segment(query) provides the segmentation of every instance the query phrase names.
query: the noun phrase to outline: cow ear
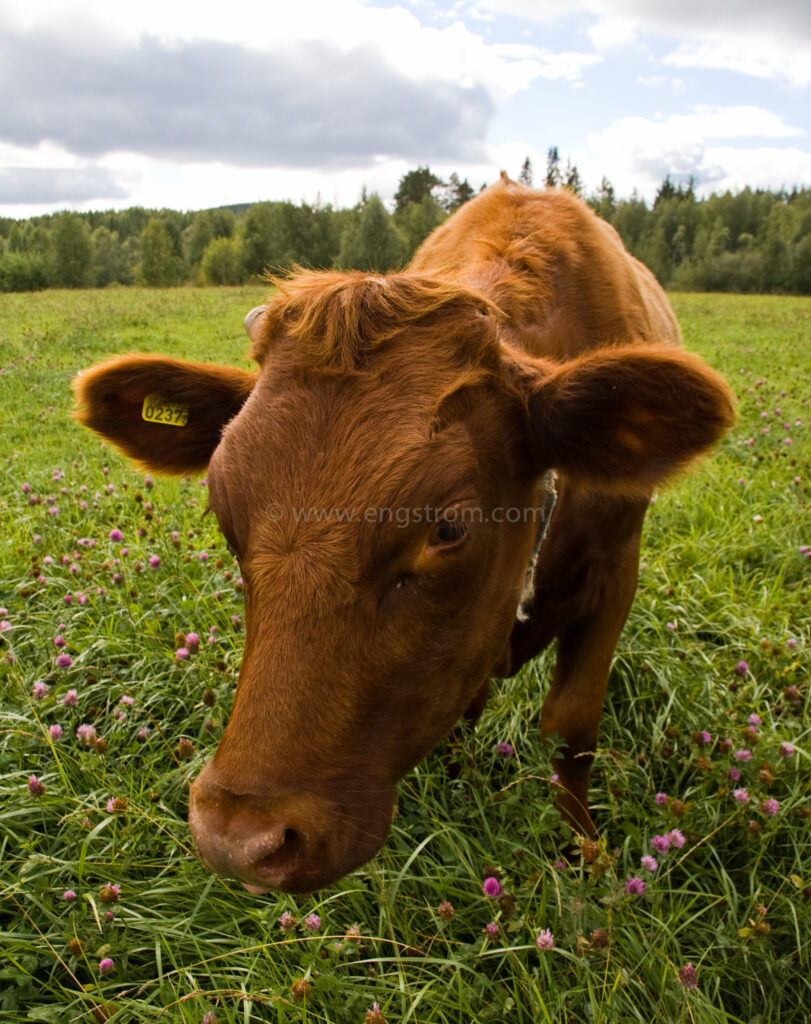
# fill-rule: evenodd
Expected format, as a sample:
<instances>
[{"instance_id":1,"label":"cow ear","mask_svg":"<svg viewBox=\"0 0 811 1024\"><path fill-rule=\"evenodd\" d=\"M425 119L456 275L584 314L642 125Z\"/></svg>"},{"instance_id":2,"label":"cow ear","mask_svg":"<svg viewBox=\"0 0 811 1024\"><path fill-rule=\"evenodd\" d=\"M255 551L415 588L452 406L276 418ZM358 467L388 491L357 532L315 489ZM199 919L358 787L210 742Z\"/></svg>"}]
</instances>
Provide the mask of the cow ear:
<instances>
[{"instance_id":1,"label":"cow ear","mask_svg":"<svg viewBox=\"0 0 811 1024\"><path fill-rule=\"evenodd\" d=\"M258 374L234 368L183 361L158 356L130 355L115 358L84 371L73 381L78 408L74 414L77 420L112 443L133 460L149 470L171 474L183 474L204 470L219 442L223 426L237 414L254 387Z\"/></svg>"},{"instance_id":2,"label":"cow ear","mask_svg":"<svg viewBox=\"0 0 811 1024\"><path fill-rule=\"evenodd\" d=\"M735 420L732 393L722 378L696 357L665 346L628 346L600 350L554 368L551 373L534 386L529 402L535 454L543 466L556 468L578 483L608 491L642 496L714 444Z\"/></svg>"}]
</instances>

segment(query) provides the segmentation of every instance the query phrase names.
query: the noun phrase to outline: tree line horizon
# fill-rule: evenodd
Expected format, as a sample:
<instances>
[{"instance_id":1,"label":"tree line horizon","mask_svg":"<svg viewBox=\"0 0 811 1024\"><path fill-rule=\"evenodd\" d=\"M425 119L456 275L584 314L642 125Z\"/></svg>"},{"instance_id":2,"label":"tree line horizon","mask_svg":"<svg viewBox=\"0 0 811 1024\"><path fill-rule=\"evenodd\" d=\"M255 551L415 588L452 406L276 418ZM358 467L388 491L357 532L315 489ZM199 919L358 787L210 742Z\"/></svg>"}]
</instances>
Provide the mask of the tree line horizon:
<instances>
[{"instance_id":1,"label":"tree line horizon","mask_svg":"<svg viewBox=\"0 0 811 1024\"><path fill-rule=\"evenodd\" d=\"M61 212L20 219L0 217L0 292L138 285L153 287L258 283L269 274L283 275L295 267L353 269L382 273L404 267L429 233L477 192L454 172L444 182L426 166L407 171L400 180L391 213L377 194L364 190L354 207L336 208L329 204L269 200L186 212L132 207L118 211ZM578 169L570 160L563 166L556 146L548 150L543 188L569 188L617 230L627 249L649 267L663 286L673 290L792 294L811 294L811 189L804 187L778 191L748 188L697 198L693 179L676 184L666 175L650 205L634 191L629 198L617 198L613 186L604 176L598 189L586 194ZM532 187L535 173L527 156L516 179Z\"/></svg>"}]
</instances>

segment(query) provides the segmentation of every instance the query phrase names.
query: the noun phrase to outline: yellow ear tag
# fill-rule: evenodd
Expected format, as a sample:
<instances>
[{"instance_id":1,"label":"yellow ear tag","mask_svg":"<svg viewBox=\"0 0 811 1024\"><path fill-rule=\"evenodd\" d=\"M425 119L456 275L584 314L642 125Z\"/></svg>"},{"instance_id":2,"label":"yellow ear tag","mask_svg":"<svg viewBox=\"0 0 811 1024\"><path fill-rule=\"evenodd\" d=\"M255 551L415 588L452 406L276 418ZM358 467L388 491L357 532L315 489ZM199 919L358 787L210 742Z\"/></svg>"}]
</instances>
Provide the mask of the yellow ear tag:
<instances>
[{"instance_id":1,"label":"yellow ear tag","mask_svg":"<svg viewBox=\"0 0 811 1024\"><path fill-rule=\"evenodd\" d=\"M142 408L142 419L148 422L181 427L188 423L189 407L185 405L172 402L157 394L152 394L145 397Z\"/></svg>"}]
</instances>

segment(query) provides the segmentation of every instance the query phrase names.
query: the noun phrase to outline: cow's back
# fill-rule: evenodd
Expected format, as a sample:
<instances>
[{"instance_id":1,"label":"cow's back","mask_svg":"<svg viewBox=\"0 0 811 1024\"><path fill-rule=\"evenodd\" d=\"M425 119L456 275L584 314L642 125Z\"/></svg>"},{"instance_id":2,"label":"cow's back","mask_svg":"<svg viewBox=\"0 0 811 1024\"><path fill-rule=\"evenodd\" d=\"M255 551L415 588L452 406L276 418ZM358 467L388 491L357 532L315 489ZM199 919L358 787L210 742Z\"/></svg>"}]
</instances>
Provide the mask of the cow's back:
<instances>
[{"instance_id":1,"label":"cow's back","mask_svg":"<svg viewBox=\"0 0 811 1024\"><path fill-rule=\"evenodd\" d=\"M649 270L626 251L616 231L566 189L535 191L503 177L499 182L462 207L424 242L415 255L410 270L456 280L488 295L507 316L504 339L535 355L563 359L609 344L640 342L680 343L680 331L665 294Z\"/></svg>"}]
</instances>

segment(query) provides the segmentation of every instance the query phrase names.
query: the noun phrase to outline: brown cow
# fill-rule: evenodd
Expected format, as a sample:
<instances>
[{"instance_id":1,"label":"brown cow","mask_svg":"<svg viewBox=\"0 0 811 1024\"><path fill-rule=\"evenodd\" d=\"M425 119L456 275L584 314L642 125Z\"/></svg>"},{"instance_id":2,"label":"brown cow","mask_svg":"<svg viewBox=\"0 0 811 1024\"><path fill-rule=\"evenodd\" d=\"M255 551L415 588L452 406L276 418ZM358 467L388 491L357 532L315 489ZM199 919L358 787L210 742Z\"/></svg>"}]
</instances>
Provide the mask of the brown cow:
<instances>
[{"instance_id":1,"label":"brown cow","mask_svg":"<svg viewBox=\"0 0 811 1024\"><path fill-rule=\"evenodd\" d=\"M275 888L302 893L331 882L371 858L388 835L396 783L467 714L475 718L486 701L489 677L508 675L557 637L557 664L543 708L543 732L562 735L568 745L557 762L562 810L577 831L593 831L587 807L588 777L612 654L635 593L641 526L652 489L714 443L734 418L729 390L701 360L679 351L679 330L661 289L647 270L625 252L615 232L566 191L535 192L503 178L435 231L402 274L300 273L245 321L259 368L256 373L144 355L122 356L89 370L78 379L79 419L145 467L174 474L208 470L211 503L245 580L246 643L233 710L221 744L190 790L190 825L200 854L210 869L240 879L252 892ZM154 394L189 411L185 427L145 421L144 398ZM545 527L556 473L557 501L545 541L535 552Z\"/></svg>"}]
</instances>

